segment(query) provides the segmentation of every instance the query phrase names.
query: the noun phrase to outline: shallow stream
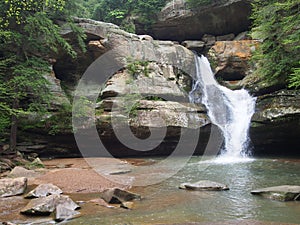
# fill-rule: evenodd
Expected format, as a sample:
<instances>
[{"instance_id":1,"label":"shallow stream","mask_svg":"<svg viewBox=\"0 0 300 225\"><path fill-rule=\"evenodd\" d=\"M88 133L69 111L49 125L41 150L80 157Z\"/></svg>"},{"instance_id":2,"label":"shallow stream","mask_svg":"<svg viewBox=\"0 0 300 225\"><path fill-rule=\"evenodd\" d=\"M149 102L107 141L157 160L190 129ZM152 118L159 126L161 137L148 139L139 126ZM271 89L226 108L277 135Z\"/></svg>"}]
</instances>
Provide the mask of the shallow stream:
<instances>
[{"instance_id":1,"label":"shallow stream","mask_svg":"<svg viewBox=\"0 0 300 225\"><path fill-rule=\"evenodd\" d=\"M186 224L190 223L215 224L300 224L300 202L278 202L251 195L250 191L254 189L271 186L283 185L287 184L292 185L300 185L300 160L280 159L257 159L250 161L223 164L208 160L204 160L200 157L193 157L185 167L178 173L174 176L158 184L144 187L135 187L131 190L138 193L143 196L143 200L135 203L135 207L133 210L117 209L108 209L101 206L83 205L81 212L83 215L79 218L67 223L69 224ZM212 192L195 192L182 190L178 189L179 184L185 182L195 182L202 179L208 179L226 184L230 187L230 191ZM92 197L96 197L92 193L91 196L85 195L85 198ZM84 197L79 195L72 197L79 198ZM162 159L153 159L159 161Z\"/></svg>"}]
</instances>

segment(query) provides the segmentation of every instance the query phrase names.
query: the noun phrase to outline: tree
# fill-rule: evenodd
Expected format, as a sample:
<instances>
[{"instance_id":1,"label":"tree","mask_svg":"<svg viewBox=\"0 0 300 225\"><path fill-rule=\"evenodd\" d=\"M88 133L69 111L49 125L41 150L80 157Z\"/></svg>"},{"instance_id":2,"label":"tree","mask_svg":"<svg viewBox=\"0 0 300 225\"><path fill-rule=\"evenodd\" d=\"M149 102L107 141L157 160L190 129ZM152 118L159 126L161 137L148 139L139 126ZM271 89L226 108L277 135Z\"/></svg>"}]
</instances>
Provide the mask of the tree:
<instances>
[{"instance_id":1,"label":"tree","mask_svg":"<svg viewBox=\"0 0 300 225\"><path fill-rule=\"evenodd\" d=\"M259 65L255 73L257 73L267 80L285 79L289 87L300 87L300 56L299 52L300 46L300 28L299 30L300 22L300 4L299 0L270 0L266 1L256 0L253 3L253 11L252 18L254 22L252 30L252 36L257 39L261 39L263 41L259 49L254 56L254 59L258 61Z\"/></svg>"},{"instance_id":2,"label":"tree","mask_svg":"<svg viewBox=\"0 0 300 225\"><path fill-rule=\"evenodd\" d=\"M73 57L77 56L71 45L60 35L60 27L54 22L57 17L66 19L69 13L65 8L69 3L69 1L63 0L5 0L0 3L1 14L0 19L0 95L1 102L0 105L0 133L10 125L10 150L15 153L17 140L18 119L22 116L32 112L36 113L43 112L47 109L47 104L49 97L49 92L47 86L47 81L44 77L45 73L49 72L50 64L49 60L61 49ZM82 46L84 36L80 33L79 39Z\"/></svg>"},{"instance_id":3,"label":"tree","mask_svg":"<svg viewBox=\"0 0 300 225\"><path fill-rule=\"evenodd\" d=\"M160 10L166 4L166 0L100 0L96 6L92 17L93 19L100 20L106 22L110 22L118 25L122 28L130 32L135 32L134 24L133 22L133 18L138 22L143 25L147 28L155 21L156 15Z\"/></svg>"}]
</instances>

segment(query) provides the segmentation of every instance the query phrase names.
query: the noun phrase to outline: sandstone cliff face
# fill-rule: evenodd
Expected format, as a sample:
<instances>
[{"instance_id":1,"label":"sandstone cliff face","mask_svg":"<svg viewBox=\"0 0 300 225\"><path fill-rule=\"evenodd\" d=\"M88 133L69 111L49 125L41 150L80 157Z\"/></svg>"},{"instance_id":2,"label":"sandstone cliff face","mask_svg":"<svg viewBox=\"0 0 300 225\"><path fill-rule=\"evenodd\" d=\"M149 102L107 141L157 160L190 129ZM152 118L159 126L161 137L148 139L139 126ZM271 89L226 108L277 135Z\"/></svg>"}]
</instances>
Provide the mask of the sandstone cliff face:
<instances>
[{"instance_id":1,"label":"sandstone cliff face","mask_svg":"<svg viewBox=\"0 0 300 225\"><path fill-rule=\"evenodd\" d=\"M196 9L189 9L185 0L175 0L170 2L162 9L157 22L152 27L150 31L151 35L158 39L183 41L184 40L200 40L204 34L211 34L217 36L223 35L231 33L237 34L248 29L250 25L249 16L251 12L251 7L250 0L226 0L228 1L219 0L213 1L212 4Z\"/></svg>"},{"instance_id":2,"label":"sandstone cliff face","mask_svg":"<svg viewBox=\"0 0 300 225\"><path fill-rule=\"evenodd\" d=\"M167 128L167 133L163 144L155 150L155 154L167 154L173 151L172 145L176 146L176 141L180 136L183 129L197 129L204 128L207 134L210 122L202 105L197 106L189 104L188 93L192 85L192 77L195 77L194 54L183 46L169 41L154 41L150 36L130 34L111 24L83 19L76 19L77 24L82 27L87 35L87 52L79 54L76 60L64 55L59 56L53 66L56 78L60 80L53 89L63 87L66 94L71 100L78 83L86 70L95 60L105 58L108 52L120 69L111 72L111 76L106 78L101 93L91 93L92 95L99 94L96 111L96 123L99 135L109 146L113 146L116 155L131 155L130 150L119 152L124 146L117 144L118 140L115 136L112 124L112 117L118 120L117 126L121 127L127 123L135 136L142 138L149 136L149 127L154 129ZM32 139L32 132L41 134L46 131L40 127L31 131L31 138L19 146L19 150L26 151L38 150L41 154L63 154L67 152L76 154L75 141L70 130L62 133L58 130L58 135L52 136L34 134ZM66 38L72 38L72 30L64 26L63 33ZM66 120L71 121L67 114L61 118L61 123ZM139 64L144 62L148 62L146 67ZM85 90L91 89L88 83ZM100 65L97 70L102 70ZM201 144L205 147L205 141ZM130 102L135 103L130 106ZM66 141L61 141L62 137Z\"/></svg>"},{"instance_id":3,"label":"sandstone cliff face","mask_svg":"<svg viewBox=\"0 0 300 225\"><path fill-rule=\"evenodd\" d=\"M257 47L259 41L253 40L235 40L233 41L217 41L211 48L208 53L209 60L214 70L216 79L223 85L228 87L232 89L239 89L243 87L243 79L249 76L253 72L254 66L250 61L252 54Z\"/></svg>"},{"instance_id":4,"label":"sandstone cliff face","mask_svg":"<svg viewBox=\"0 0 300 225\"><path fill-rule=\"evenodd\" d=\"M115 25L83 19L76 19L78 25L82 27L87 35L87 53L81 53L76 60L63 55L56 59L54 66L54 74L48 77L51 84L51 90L60 101L54 100L53 103L56 108L70 101L79 81L86 70L97 58L104 57L109 51L121 68L114 72L104 81L103 87L96 104L96 123L99 134L106 146L110 146L113 154L121 156L135 155L137 153L126 148L120 143L114 133L111 118L117 118L120 127L127 123L135 136L144 139L150 135L149 127L155 130L167 127L167 134L162 144L157 148L142 155L165 154L170 154L176 146L183 130L189 130L201 129L201 137L195 152L201 154L205 148L210 134L210 122L203 105L194 105L189 103L188 95L195 75L194 54L189 50L181 45L170 41L161 41L153 40L149 35L139 35L131 34L121 30ZM250 60L253 51L260 42L252 40L245 40L223 41L212 36L206 36L206 42L185 42L187 46L196 46L209 43L208 56L216 73L216 77L221 84L233 89L247 88L253 95L258 96L256 111L250 132L255 149L255 154L279 154L287 147L286 152L295 153L295 149L299 142L300 133L299 126L300 116L299 101L299 91L290 91L284 90L282 85L261 82L259 77L254 76L252 72L255 66ZM19 144L19 150L26 151L37 151L43 154L71 155L80 153L75 151L76 143L70 130L61 134L53 136L47 136L43 132L35 130L25 134L30 140ZM63 32L65 37L72 38L72 31L66 26ZM61 122L70 119L62 116ZM230 1L231 4L240 1Z\"/></svg>"},{"instance_id":5,"label":"sandstone cliff face","mask_svg":"<svg viewBox=\"0 0 300 225\"><path fill-rule=\"evenodd\" d=\"M254 115L252 120L251 135L253 143L256 149L257 154L276 155L299 155L298 147L300 142L299 140L300 134L300 90L290 90L282 89L282 90L258 96L256 107L256 112Z\"/></svg>"}]
</instances>

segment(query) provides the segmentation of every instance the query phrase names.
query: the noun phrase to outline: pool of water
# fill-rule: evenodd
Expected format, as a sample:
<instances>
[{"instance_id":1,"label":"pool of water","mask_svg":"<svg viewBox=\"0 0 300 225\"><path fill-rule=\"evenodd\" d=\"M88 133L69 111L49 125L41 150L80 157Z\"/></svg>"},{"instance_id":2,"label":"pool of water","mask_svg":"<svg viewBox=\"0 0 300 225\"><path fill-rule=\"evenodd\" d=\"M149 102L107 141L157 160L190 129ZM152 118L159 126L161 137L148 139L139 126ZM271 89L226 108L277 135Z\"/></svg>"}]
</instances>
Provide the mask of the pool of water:
<instances>
[{"instance_id":1,"label":"pool of water","mask_svg":"<svg viewBox=\"0 0 300 225\"><path fill-rule=\"evenodd\" d=\"M81 210L82 216L67 223L68 224L190 224L197 223L208 224L300 224L300 202L282 202L274 201L251 195L250 191L254 189L287 184L292 185L300 185L300 160L282 159L258 159L242 161L234 163L230 160L224 163L213 160L204 160L200 157L193 157L182 170L170 178L158 184L142 187L133 187L132 191L140 194L144 197L142 201L135 202L135 206L133 210L119 209L110 209L88 203L84 204ZM195 192L178 189L179 184L186 182L195 182L202 179L206 179L219 182L226 184L230 187L230 191L212 192ZM89 195L84 195L72 196L76 199L88 198L94 198L98 195L91 194ZM146 159L153 161L158 162L162 159ZM157 176L161 175L158 171Z\"/></svg>"}]
</instances>

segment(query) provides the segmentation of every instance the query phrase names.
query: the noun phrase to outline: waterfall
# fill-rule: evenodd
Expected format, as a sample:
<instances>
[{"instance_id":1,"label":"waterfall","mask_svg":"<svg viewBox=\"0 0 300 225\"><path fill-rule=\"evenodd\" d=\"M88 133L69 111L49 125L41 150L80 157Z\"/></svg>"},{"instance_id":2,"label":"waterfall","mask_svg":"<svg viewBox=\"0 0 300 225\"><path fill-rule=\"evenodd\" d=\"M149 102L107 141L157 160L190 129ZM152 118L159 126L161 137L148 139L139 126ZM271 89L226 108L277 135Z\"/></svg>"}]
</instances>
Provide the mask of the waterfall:
<instances>
[{"instance_id":1,"label":"waterfall","mask_svg":"<svg viewBox=\"0 0 300 225\"><path fill-rule=\"evenodd\" d=\"M224 137L224 147L221 152L221 158L240 158L248 156L249 138L248 132L252 116L255 110L255 106L256 98L250 96L248 92L244 89L238 90L231 90L223 86L219 85L215 79L208 60L205 56L195 56L196 72L197 77L194 82L192 90L189 95L191 103L201 103L205 105L208 111L208 115L212 123L218 126L222 132Z\"/></svg>"}]
</instances>

